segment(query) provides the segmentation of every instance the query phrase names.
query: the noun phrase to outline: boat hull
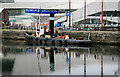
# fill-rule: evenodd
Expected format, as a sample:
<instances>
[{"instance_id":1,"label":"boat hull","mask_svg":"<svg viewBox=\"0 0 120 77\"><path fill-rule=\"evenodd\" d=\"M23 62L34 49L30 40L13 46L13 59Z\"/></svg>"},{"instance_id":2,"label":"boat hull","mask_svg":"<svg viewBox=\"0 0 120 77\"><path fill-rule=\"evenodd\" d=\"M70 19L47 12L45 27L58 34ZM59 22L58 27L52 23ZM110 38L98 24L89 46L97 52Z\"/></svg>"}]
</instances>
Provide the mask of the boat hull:
<instances>
[{"instance_id":1,"label":"boat hull","mask_svg":"<svg viewBox=\"0 0 120 77\"><path fill-rule=\"evenodd\" d=\"M25 38L26 38L26 42L29 44L38 45L44 44L45 45L50 45L48 44L53 45L66 45L64 46L69 45L90 45L91 44L91 40L79 40L67 39L63 39L49 38L45 38L37 37L30 35L26 33Z\"/></svg>"}]
</instances>

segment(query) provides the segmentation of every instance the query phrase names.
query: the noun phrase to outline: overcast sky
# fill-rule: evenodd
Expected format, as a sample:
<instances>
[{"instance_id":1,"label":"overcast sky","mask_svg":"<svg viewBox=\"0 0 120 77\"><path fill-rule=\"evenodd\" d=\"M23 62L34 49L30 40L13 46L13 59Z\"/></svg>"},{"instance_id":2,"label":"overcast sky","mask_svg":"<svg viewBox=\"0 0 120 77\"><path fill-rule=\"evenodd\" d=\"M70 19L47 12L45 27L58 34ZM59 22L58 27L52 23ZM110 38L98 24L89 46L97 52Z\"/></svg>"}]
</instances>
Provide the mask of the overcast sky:
<instances>
[{"instance_id":1,"label":"overcast sky","mask_svg":"<svg viewBox=\"0 0 120 77\"><path fill-rule=\"evenodd\" d=\"M26 7L31 8L40 8L41 5L41 8L54 9L65 9L69 8L68 5L69 7L68 2L70 0L16 0L14 1L18 4L14 5L14 7L19 7L19 8L24 7L28 8ZM71 0L72 4L71 2L71 9L76 9L80 8L84 6L84 0ZM103 1L101 0L86 0L88 5L89 3L93 2L98 2ZM116 2L120 1L120 0L103 0L105 2ZM33 3L26 3L28 2L35 2ZM24 3L19 3L19 2L23 2ZM8 7L10 7L9 5Z\"/></svg>"},{"instance_id":2,"label":"overcast sky","mask_svg":"<svg viewBox=\"0 0 120 77\"><path fill-rule=\"evenodd\" d=\"M68 2L69 0L14 0L17 2ZM120 1L120 0L102 0L106 2L111 2ZM71 0L73 2L83 2L85 0ZM101 0L86 0L88 2L99 1L103 1Z\"/></svg>"}]
</instances>

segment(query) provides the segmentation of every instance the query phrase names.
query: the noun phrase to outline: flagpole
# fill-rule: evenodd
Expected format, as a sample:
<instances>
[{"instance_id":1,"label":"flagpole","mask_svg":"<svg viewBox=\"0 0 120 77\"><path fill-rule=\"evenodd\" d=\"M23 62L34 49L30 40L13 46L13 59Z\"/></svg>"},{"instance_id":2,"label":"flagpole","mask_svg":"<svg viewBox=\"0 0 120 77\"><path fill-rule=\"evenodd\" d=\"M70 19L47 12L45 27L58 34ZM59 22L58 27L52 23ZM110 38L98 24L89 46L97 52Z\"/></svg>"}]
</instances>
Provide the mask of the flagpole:
<instances>
[{"instance_id":1,"label":"flagpole","mask_svg":"<svg viewBox=\"0 0 120 77\"><path fill-rule=\"evenodd\" d=\"M86 0L84 2L84 27L86 27Z\"/></svg>"},{"instance_id":2,"label":"flagpole","mask_svg":"<svg viewBox=\"0 0 120 77\"><path fill-rule=\"evenodd\" d=\"M102 1L102 19L101 28L103 28L103 0Z\"/></svg>"}]
</instances>

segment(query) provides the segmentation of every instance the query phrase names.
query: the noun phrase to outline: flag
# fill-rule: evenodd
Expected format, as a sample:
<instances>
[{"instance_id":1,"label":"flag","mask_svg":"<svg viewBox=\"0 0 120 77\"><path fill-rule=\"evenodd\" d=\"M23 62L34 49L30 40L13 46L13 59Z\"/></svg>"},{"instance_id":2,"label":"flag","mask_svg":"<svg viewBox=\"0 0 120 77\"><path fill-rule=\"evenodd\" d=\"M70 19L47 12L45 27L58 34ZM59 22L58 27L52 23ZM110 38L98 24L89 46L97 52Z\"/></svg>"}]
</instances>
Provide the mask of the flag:
<instances>
[{"instance_id":1,"label":"flag","mask_svg":"<svg viewBox=\"0 0 120 77\"><path fill-rule=\"evenodd\" d=\"M13 22L13 26L15 26L15 22Z\"/></svg>"},{"instance_id":2,"label":"flag","mask_svg":"<svg viewBox=\"0 0 120 77\"><path fill-rule=\"evenodd\" d=\"M44 21L42 24L44 25Z\"/></svg>"},{"instance_id":3,"label":"flag","mask_svg":"<svg viewBox=\"0 0 120 77\"><path fill-rule=\"evenodd\" d=\"M37 22L37 25L39 25L39 22Z\"/></svg>"},{"instance_id":4,"label":"flag","mask_svg":"<svg viewBox=\"0 0 120 77\"><path fill-rule=\"evenodd\" d=\"M35 22L33 22L33 27L35 27Z\"/></svg>"},{"instance_id":5,"label":"flag","mask_svg":"<svg viewBox=\"0 0 120 77\"><path fill-rule=\"evenodd\" d=\"M106 21L107 19L107 13L106 15Z\"/></svg>"},{"instance_id":6,"label":"flag","mask_svg":"<svg viewBox=\"0 0 120 77\"><path fill-rule=\"evenodd\" d=\"M93 21L94 25L96 22L94 19Z\"/></svg>"},{"instance_id":7,"label":"flag","mask_svg":"<svg viewBox=\"0 0 120 77\"><path fill-rule=\"evenodd\" d=\"M111 15L111 21L112 19L112 13Z\"/></svg>"},{"instance_id":8,"label":"flag","mask_svg":"<svg viewBox=\"0 0 120 77\"><path fill-rule=\"evenodd\" d=\"M90 18L90 24L92 24L92 20Z\"/></svg>"}]
</instances>

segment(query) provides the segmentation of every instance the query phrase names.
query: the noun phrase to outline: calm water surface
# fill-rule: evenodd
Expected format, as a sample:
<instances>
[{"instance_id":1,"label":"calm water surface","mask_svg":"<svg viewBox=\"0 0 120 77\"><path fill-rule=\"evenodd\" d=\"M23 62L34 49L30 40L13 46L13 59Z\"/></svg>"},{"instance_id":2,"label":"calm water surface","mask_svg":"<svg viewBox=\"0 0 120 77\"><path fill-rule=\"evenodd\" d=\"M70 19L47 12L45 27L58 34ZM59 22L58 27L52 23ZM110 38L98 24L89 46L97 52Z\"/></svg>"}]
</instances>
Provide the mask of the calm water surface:
<instances>
[{"instance_id":1,"label":"calm water surface","mask_svg":"<svg viewBox=\"0 0 120 77\"><path fill-rule=\"evenodd\" d=\"M94 45L86 47L78 46L66 46L68 47L60 46L46 46L40 45L36 46L28 45L25 44L25 41L7 40L3 40L2 49L2 54L1 52L2 58L2 74L5 75L117 75L118 73L118 61L120 52L120 48L119 46L103 45Z\"/></svg>"}]
</instances>

